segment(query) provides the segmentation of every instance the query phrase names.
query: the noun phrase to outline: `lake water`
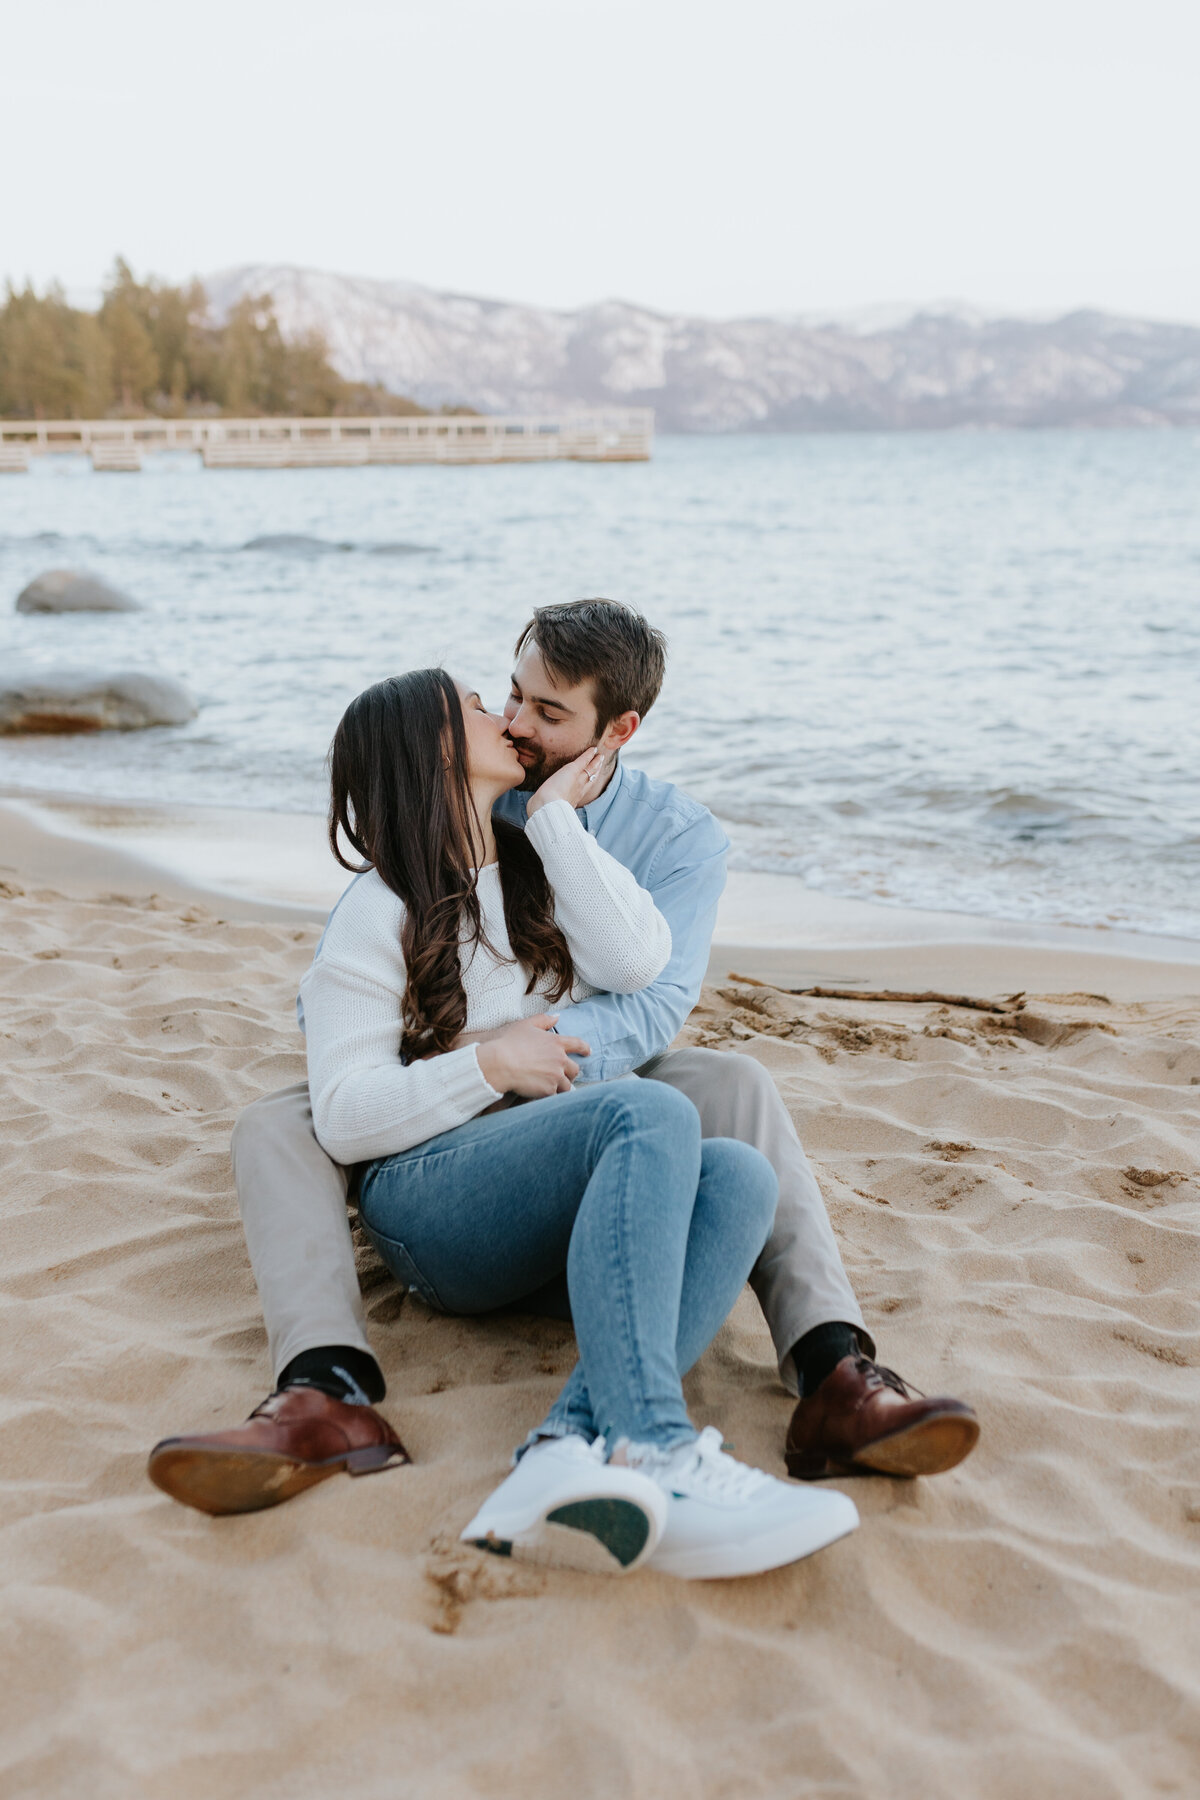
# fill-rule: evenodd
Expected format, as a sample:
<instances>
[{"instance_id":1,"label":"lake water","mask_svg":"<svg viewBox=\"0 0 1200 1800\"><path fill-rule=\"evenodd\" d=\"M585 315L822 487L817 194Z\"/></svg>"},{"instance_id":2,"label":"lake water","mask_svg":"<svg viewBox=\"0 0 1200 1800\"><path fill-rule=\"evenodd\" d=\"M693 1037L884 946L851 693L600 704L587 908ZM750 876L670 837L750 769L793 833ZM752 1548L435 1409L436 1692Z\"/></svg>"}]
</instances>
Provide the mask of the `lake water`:
<instances>
[{"instance_id":1,"label":"lake water","mask_svg":"<svg viewBox=\"0 0 1200 1800\"><path fill-rule=\"evenodd\" d=\"M0 650L4 665L157 666L184 679L202 703L199 719L185 730L0 741L0 784L106 797L323 811L323 754L345 702L379 675L441 660L499 705L506 691L512 641L532 605L599 592L633 602L669 634L669 682L630 759L689 788L728 824L740 866L788 872L829 893L1010 919L1109 924L1200 938L1200 433L925 434L659 439L650 465L204 472L191 457L150 459L141 476L95 475L81 458L52 458L0 483ZM10 607L31 576L56 565L90 569L145 602L144 614L24 617Z\"/></svg>"}]
</instances>

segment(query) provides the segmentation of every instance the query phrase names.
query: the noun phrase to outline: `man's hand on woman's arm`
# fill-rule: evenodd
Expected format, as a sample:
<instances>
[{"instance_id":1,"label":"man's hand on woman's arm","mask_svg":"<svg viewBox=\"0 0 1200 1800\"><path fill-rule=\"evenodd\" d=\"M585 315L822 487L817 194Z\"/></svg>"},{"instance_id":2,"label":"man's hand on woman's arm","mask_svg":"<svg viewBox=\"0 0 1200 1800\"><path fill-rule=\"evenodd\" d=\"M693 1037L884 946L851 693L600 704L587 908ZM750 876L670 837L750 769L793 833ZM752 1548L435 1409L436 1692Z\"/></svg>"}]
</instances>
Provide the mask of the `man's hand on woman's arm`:
<instances>
[{"instance_id":1,"label":"man's hand on woman's arm","mask_svg":"<svg viewBox=\"0 0 1200 1800\"><path fill-rule=\"evenodd\" d=\"M508 1025L495 1032L476 1037L479 1068L490 1085L502 1094L515 1093L527 1098L538 1098L569 1091L580 1070L575 1058L590 1055L589 1045L580 1038L556 1035L553 1028L558 1015L543 1014ZM472 1041L469 1034L457 1042Z\"/></svg>"},{"instance_id":2,"label":"man's hand on woman's arm","mask_svg":"<svg viewBox=\"0 0 1200 1800\"><path fill-rule=\"evenodd\" d=\"M510 1026L502 1026L480 1031L464 1031L457 1035L452 1044L451 1049L457 1049L470 1044L475 1044L479 1045L491 1042L500 1037Z\"/></svg>"}]
</instances>

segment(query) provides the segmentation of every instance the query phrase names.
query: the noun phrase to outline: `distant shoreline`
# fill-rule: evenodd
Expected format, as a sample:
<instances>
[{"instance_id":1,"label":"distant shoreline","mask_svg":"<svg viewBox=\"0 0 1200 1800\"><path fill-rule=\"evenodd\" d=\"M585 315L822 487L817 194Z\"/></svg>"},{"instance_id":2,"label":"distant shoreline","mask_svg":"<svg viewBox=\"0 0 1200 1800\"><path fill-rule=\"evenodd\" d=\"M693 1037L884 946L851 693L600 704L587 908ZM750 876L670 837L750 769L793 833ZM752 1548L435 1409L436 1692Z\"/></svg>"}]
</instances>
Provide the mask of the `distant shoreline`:
<instances>
[{"instance_id":1,"label":"distant shoreline","mask_svg":"<svg viewBox=\"0 0 1200 1800\"><path fill-rule=\"evenodd\" d=\"M226 317L250 296L268 294L281 332L289 342L314 329L337 348L337 370L345 380L375 380L426 405L464 398L490 411L521 410L530 403L653 406L659 432L933 430L992 425L1030 427L1200 425L1200 325L1133 318L1083 306L1053 318L1014 317L943 302L836 315L711 318L611 299L572 309L560 309L279 264L257 263L221 270L202 279L215 316Z\"/></svg>"}]
</instances>

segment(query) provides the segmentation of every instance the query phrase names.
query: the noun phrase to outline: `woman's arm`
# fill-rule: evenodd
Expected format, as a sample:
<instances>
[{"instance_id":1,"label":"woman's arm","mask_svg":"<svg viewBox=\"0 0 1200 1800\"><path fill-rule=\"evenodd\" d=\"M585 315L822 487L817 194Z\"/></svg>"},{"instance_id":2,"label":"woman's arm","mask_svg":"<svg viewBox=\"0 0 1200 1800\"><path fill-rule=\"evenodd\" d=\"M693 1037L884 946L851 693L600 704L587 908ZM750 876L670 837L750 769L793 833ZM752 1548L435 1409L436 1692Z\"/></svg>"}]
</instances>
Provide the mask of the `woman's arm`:
<instances>
[{"instance_id":1,"label":"woman's arm","mask_svg":"<svg viewBox=\"0 0 1200 1800\"><path fill-rule=\"evenodd\" d=\"M554 799L543 804L529 816L525 832L538 852L555 895L555 916L567 939L578 976L595 989L613 993L634 994L655 981L671 957L671 928L631 872L598 846L566 799Z\"/></svg>"},{"instance_id":2,"label":"woman's arm","mask_svg":"<svg viewBox=\"0 0 1200 1800\"><path fill-rule=\"evenodd\" d=\"M314 963L302 983L313 1123L318 1142L335 1161L348 1164L396 1154L471 1119L502 1096L482 1073L474 1044L407 1066L400 1061L402 987L379 983L325 951Z\"/></svg>"},{"instance_id":3,"label":"woman's arm","mask_svg":"<svg viewBox=\"0 0 1200 1800\"><path fill-rule=\"evenodd\" d=\"M634 994L599 993L561 1008L557 1029L586 1037L592 1052L581 1068L581 1081L608 1080L638 1068L670 1045L698 998L709 958L711 937L724 884L727 838L711 814L696 809L696 815L672 832L640 869L641 878L672 930L672 955L664 971L650 986Z\"/></svg>"},{"instance_id":4,"label":"woman's arm","mask_svg":"<svg viewBox=\"0 0 1200 1800\"><path fill-rule=\"evenodd\" d=\"M356 881L334 912L301 989L308 1046L309 1084L316 1138L338 1162L351 1163L396 1154L477 1116L510 1092L534 1099L568 1089L579 1071L572 1057L588 1051L576 1036L552 1033L553 1018L545 1015L511 1023L501 1031L406 1066L401 1060L402 1002L407 976L400 940L404 909L374 874Z\"/></svg>"}]
</instances>

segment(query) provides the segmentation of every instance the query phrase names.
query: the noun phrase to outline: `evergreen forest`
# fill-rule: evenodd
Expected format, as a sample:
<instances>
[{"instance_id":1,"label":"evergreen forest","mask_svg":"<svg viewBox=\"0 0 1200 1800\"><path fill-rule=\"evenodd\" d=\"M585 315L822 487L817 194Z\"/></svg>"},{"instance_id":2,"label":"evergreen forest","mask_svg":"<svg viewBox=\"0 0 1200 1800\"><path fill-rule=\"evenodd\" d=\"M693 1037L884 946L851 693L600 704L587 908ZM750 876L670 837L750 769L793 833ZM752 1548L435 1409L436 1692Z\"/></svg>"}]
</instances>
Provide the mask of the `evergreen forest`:
<instances>
[{"instance_id":1,"label":"evergreen forest","mask_svg":"<svg viewBox=\"0 0 1200 1800\"><path fill-rule=\"evenodd\" d=\"M269 296L242 298L222 323L212 322L204 289L197 280L184 287L136 279L125 261L117 259L97 312L73 307L54 286L42 295L8 285L0 312L0 417L41 419L212 416L303 416L417 414L426 410L377 386L345 381L331 366L325 341L317 334L289 342L284 340Z\"/></svg>"}]
</instances>

